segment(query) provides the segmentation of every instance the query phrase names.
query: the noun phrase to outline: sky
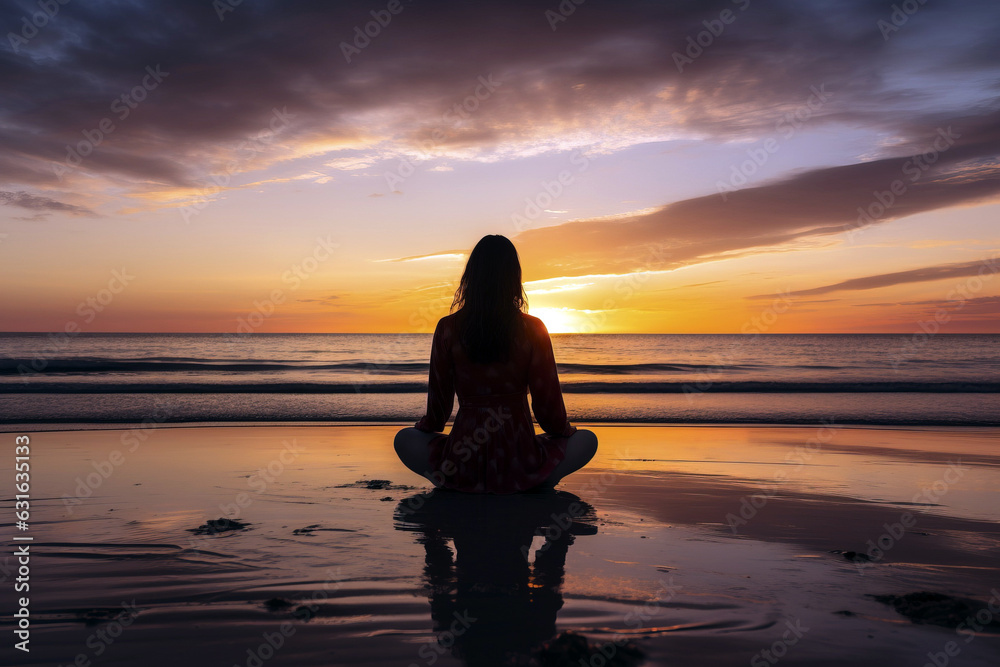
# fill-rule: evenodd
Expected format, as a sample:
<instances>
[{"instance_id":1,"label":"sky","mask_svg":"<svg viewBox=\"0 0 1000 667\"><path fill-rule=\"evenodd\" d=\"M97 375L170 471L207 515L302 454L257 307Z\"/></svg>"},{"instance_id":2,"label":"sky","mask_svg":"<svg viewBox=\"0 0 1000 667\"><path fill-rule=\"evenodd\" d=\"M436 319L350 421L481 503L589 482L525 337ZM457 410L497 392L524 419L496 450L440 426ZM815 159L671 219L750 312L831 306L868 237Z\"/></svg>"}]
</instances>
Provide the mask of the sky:
<instances>
[{"instance_id":1,"label":"sky","mask_svg":"<svg viewBox=\"0 0 1000 667\"><path fill-rule=\"evenodd\" d=\"M505 234L519 248L530 309L554 332L641 333L1000 333L1000 4L992 0L822 1L764 0L503 2L226 0L147 2L13 0L0 6L0 305L2 331L260 332L430 332L449 307L468 252L484 234Z\"/></svg>"}]
</instances>

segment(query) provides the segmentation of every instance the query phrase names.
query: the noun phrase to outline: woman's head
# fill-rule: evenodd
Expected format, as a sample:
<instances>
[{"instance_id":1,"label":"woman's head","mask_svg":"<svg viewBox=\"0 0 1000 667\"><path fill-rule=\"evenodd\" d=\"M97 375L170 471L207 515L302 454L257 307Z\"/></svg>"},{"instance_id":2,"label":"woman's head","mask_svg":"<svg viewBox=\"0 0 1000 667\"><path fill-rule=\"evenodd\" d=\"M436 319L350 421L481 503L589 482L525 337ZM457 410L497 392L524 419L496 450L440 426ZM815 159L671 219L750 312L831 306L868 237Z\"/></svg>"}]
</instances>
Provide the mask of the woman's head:
<instances>
[{"instance_id":1,"label":"woman's head","mask_svg":"<svg viewBox=\"0 0 1000 667\"><path fill-rule=\"evenodd\" d=\"M506 359L514 339L522 324L520 314L527 304L521 278L521 268L517 252L510 240L501 235L487 235L479 241L470 255L453 301L452 310L458 310L462 341L468 355L475 362L488 362Z\"/></svg>"}]
</instances>

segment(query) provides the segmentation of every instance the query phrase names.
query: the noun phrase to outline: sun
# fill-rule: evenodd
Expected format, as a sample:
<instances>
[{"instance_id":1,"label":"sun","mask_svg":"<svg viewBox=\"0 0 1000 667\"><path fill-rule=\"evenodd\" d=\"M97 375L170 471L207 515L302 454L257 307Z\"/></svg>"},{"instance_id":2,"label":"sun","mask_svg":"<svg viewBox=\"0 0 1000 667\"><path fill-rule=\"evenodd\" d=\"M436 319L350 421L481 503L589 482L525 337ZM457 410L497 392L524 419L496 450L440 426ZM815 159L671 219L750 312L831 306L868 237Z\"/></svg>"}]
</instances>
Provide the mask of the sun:
<instances>
[{"instance_id":1,"label":"sun","mask_svg":"<svg viewBox=\"0 0 1000 667\"><path fill-rule=\"evenodd\" d=\"M575 315L576 311L566 308L556 308L544 307L528 309L530 314L542 320L550 333L578 333L580 324L578 315Z\"/></svg>"}]
</instances>

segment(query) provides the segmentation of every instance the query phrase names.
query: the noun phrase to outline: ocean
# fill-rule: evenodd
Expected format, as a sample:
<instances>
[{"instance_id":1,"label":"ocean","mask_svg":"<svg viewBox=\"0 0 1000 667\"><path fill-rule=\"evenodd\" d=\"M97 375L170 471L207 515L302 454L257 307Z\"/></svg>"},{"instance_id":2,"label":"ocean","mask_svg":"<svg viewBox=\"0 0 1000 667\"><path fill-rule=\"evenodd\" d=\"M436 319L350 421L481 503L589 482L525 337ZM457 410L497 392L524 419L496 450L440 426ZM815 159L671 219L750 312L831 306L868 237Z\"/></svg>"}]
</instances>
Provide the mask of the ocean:
<instances>
[{"instance_id":1,"label":"ocean","mask_svg":"<svg viewBox=\"0 0 1000 667\"><path fill-rule=\"evenodd\" d=\"M552 338L568 411L572 421L603 422L943 425L1000 426L1000 335L860 335L678 335L554 334ZM194 422L412 422L423 414L430 334L92 334L65 335L16 333L0 335L0 422L10 425Z\"/></svg>"}]
</instances>

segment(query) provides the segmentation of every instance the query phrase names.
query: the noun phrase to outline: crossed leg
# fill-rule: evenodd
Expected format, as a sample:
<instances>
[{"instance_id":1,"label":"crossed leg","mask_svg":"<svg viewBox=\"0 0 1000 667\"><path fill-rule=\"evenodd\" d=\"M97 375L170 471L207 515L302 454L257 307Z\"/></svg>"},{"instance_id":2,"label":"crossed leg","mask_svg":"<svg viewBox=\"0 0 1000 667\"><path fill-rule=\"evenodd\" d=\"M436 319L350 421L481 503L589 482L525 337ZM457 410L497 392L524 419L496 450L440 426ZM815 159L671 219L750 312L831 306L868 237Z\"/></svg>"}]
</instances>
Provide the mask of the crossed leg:
<instances>
[{"instance_id":1,"label":"crossed leg","mask_svg":"<svg viewBox=\"0 0 1000 667\"><path fill-rule=\"evenodd\" d=\"M394 441L394 448L402 463L413 472L437 484L429 463L429 440L440 434L424 432L413 427L408 427L400 430L396 435ZM595 456L598 446L597 436L589 429L579 429L567 440L566 455L540 487L553 487L564 477L584 467Z\"/></svg>"},{"instance_id":2,"label":"crossed leg","mask_svg":"<svg viewBox=\"0 0 1000 667\"><path fill-rule=\"evenodd\" d=\"M431 439L440 434L424 432L414 427L408 427L400 430L396 435L394 441L394 448L402 463L410 470L436 484L431 471L429 461L429 443Z\"/></svg>"}]
</instances>

